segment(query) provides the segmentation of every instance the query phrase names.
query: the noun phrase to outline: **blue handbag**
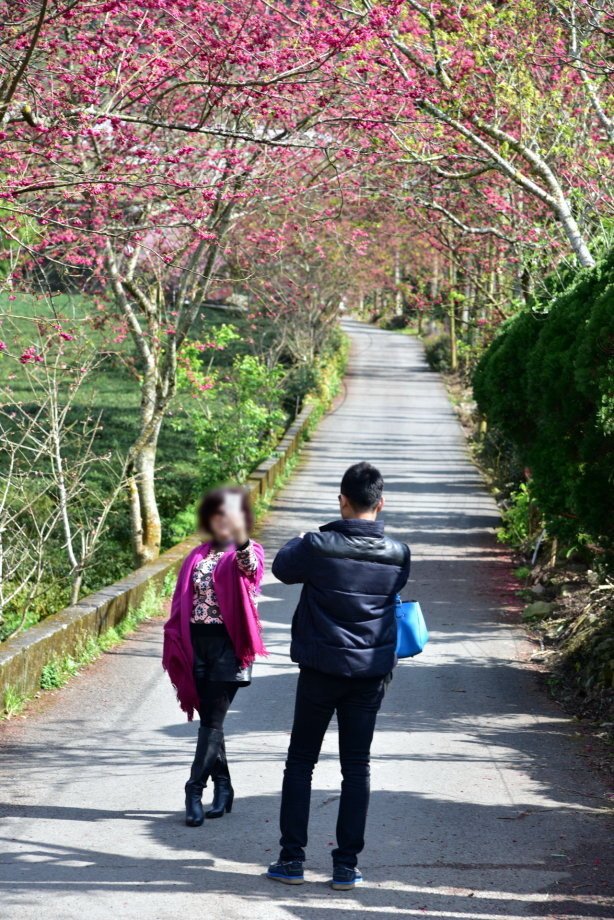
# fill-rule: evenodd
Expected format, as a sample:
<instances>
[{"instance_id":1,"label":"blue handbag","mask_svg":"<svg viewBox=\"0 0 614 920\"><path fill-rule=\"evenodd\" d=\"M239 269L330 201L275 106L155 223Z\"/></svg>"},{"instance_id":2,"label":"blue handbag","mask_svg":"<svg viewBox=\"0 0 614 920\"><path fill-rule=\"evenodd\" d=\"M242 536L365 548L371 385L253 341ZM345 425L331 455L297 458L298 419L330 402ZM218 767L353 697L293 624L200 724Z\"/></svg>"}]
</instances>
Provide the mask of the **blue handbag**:
<instances>
[{"instance_id":1,"label":"blue handbag","mask_svg":"<svg viewBox=\"0 0 614 920\"><path fill-rule=\"evenodd\" d=\"M396 653L398 658L405 658L412 657L422 652L429 639L429 635L419 602L415 601L403 602L398 594L395 600L395 607L397 630L397 640Z\"/></svg>"}]
</instances>

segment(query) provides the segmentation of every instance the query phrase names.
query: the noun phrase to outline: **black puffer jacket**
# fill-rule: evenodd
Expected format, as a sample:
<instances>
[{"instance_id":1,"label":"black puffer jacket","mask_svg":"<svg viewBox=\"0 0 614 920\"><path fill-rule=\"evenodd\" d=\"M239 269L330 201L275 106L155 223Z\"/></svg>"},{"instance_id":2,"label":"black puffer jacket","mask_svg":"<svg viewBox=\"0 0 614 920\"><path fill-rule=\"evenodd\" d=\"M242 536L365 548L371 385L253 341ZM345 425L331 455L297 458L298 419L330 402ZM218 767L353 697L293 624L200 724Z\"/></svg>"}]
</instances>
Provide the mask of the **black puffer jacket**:
<instances>
[{"instance_id":1,"label":"black puffer jacket","mask_svg":"<svg viewBox=\"0 0 614 920\"><path fill-rule=\"evenodd\" d=\"M394 598L408 580L410 568L410 551L407 545L385 537L383 523L360 519L337 520L321 527L319 532L312 532L288 542L276 555L272 568L273 574L285 584L304 583L292 626L291 657L297 664L331 674L352 677L384 676L396 665L396 628Z\"/></svg>"}]
</instances>

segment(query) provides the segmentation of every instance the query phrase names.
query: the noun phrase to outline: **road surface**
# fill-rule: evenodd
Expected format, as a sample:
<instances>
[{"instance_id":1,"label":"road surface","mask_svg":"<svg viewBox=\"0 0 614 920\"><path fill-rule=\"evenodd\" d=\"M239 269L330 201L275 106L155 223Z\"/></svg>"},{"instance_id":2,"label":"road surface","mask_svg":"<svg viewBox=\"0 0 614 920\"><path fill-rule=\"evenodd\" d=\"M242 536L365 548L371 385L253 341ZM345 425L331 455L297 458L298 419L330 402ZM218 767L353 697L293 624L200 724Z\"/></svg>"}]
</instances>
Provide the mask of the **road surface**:
<instances>
[{"instance_id":1,"label":"road surface","mask_svg":"<svg viewBox=\"0 0 614 920\"><path fill-rule=\"evenodd\" d=\"M61 690L36 704L26 720L14 720L0 729L0 778L3 796L0 848L0 915L3 920L173 920L204 917L214 920L331 920L339 911L352 918L452 918L606 917L607 837L603 789L587 767L573 723L544 695L527 661L529 650L511 607L510 565L493 535L497 511L466 451L462 434L438 376L427 370L419 343L410 338L349 323L354 350L342 400L320 426L293 478L275 501L262 535L269 559L283 540L336 516L337 484L346 465L365 458L381 466L386 478L387 531L411 544L413 557L411 595L420 598L433 637L425 654L398 667L380 718L374 749L368 843L360 861L367 883L354 893L334 893L327 886L339 789L334 730L330 731L315 775L307 885L290 889L263 878L263 868L277 853L279 795L297 671L288 658L290 619L298 592L267 577L261 609L272 657L257 667L253 687L240 691L227 721L228 742L237 797L232 815L191 830L182 824L183 786L192 755L196 725L184 722L160 663L161 623L149 624Z\"/></svg>"}]
</instances>

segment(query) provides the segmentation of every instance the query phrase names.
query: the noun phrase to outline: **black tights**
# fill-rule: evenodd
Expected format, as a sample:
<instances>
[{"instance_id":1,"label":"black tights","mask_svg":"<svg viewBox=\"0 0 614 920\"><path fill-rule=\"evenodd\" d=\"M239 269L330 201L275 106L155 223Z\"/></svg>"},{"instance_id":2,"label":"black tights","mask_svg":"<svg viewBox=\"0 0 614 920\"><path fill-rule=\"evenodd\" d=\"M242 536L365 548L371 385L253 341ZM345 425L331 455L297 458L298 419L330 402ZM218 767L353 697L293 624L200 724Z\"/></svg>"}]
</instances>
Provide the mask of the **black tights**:
<instances>
[{"instance_id":1,"label":"black tights","mask_svg":"<svg viewBox=\"0 0 614 920\"><path fill-rule=\"evenodd\" d=\"M215 779L229 775L223 731L225 718L240 685L235 681L209 679L213 673L226 678L228 673L233 674L235 659L229 639L225 631L223 635L201 633L193 628L192 635L194 654L194 677L199 699L198 708L201 722L192 774L207 782L202 769L204 759L207 763L213 751L212 745L217 746L217 754L214 764L205 771Z\"/></svg>"},{"instance_id":2,"label":"black tights","mask_svg":"<svg viewBox=\"0 0 614 920\"><path fill-rule=\"evenodd\" d=\"M199 711L201 723L205 727L222 731L225 718L239 687L236 682L202 680L196 682L199 696Z\"/></svg>"}]
</instances>

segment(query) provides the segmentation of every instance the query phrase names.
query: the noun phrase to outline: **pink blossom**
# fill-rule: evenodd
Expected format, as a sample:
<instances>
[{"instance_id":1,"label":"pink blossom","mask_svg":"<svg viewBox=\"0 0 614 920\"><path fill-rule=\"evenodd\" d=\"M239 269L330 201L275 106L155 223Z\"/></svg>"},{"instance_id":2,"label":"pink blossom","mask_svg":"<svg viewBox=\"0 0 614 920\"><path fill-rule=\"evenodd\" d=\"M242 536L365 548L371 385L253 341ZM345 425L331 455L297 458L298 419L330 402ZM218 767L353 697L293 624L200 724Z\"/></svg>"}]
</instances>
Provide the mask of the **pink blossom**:
<instances>
[{"instance_id":1,"label":"pink blossom","mask_svg":"<svg viewBox=\"0 0 614 920\"><path fill-rule=\"evenodd\" d=\"M225 346L212 341L201 343L196 344L195 348L201 352L210 349L218 350L220 351L225 350Z\"/></svg>"},{"instance_id":2,"label":"pink blossom","mask_svg":"<svg viewBox=\"0 0 614 920\"><path fill-rule=\"evenodd\" d=\"M22 353L19 359L20 363L24 365L32 363L41 363L44 359L42 355L38 353L35 346L30 346Z\"/></svg>"}]
</instances>

